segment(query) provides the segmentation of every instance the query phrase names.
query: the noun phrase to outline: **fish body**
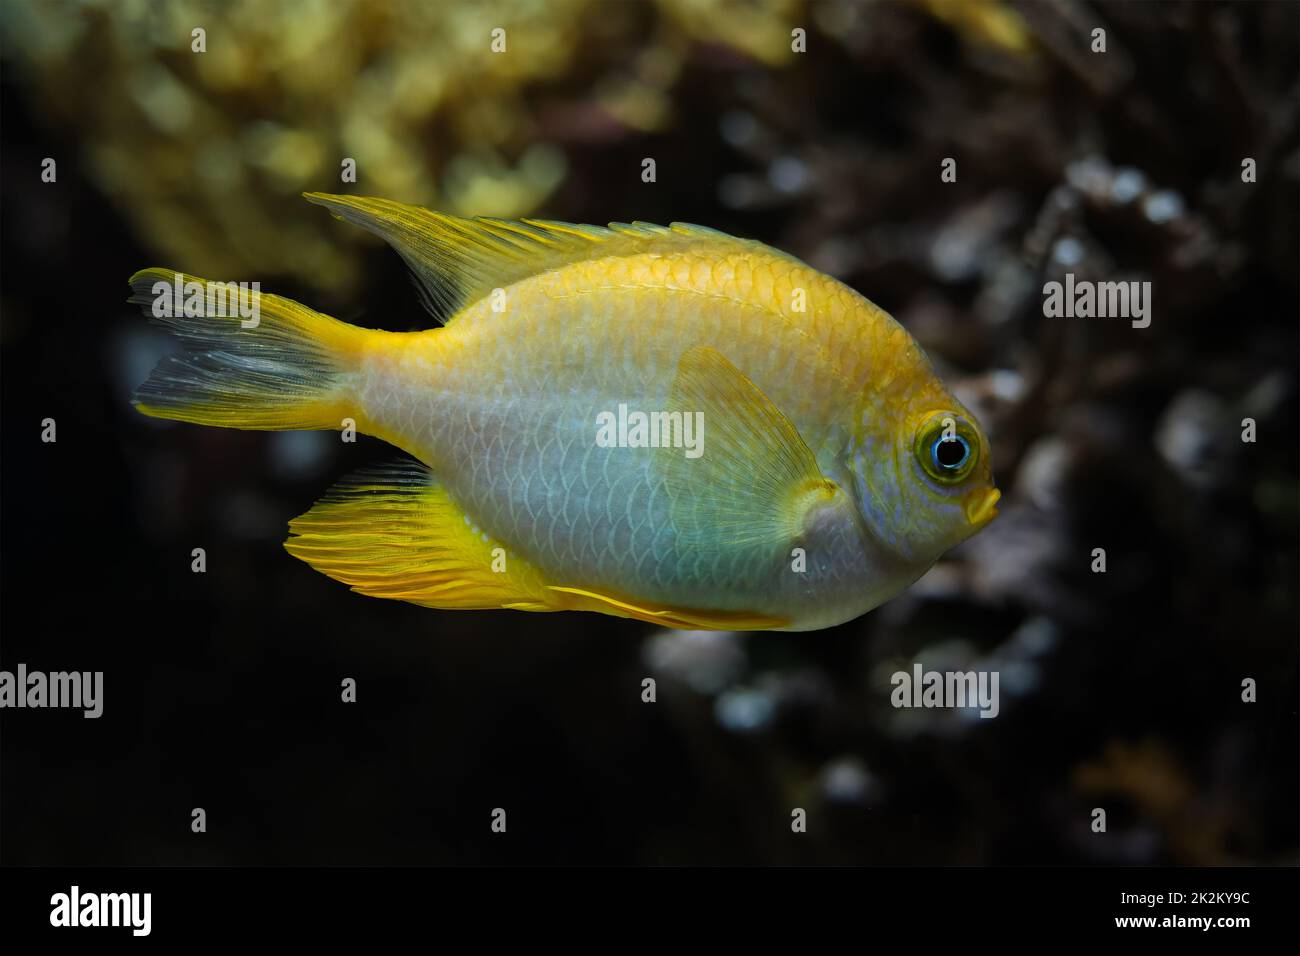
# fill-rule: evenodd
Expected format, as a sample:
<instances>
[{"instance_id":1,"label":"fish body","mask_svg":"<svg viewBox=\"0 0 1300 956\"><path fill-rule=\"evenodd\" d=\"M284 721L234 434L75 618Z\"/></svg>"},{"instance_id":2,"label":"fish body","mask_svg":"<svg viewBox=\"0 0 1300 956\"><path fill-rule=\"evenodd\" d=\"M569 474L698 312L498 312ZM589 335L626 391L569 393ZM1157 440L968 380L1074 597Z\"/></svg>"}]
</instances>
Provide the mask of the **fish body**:
<instances>
[{"instance_id":1,"label":"fish body","mask_svg":"<svg viewBox=\"0 0 1300 956\"><path fill-rule=\"evenodd\" d=\"M840 623L875 607L915 580L940 554L993 517L987 442L967 411L943 388L920 349L894 320L851 289L779 251L704 228L461 220L380 200L312 194L310 199L386 238L410 263L432 308L449 318L445 327L407 334L357 329L272 296L260 300L270 319L261 336L225 323L197 336L175 322L204 376L242 341L256 374L251 391L228 382L181 389L187 369L157 371L137 400L146 413L238 427L339 427L346 418L417 460L347 482L291 525L290 552L363 592L440 607L594 610L676 626L806 630ZM971 456L958 483L930 482L916 437L940 421ZM136 276L137 302L159 272ZM270 404L280 420L258 419L253 409ZM275 386L282 365L290 399Z\"/></svg>"}]
</instances>

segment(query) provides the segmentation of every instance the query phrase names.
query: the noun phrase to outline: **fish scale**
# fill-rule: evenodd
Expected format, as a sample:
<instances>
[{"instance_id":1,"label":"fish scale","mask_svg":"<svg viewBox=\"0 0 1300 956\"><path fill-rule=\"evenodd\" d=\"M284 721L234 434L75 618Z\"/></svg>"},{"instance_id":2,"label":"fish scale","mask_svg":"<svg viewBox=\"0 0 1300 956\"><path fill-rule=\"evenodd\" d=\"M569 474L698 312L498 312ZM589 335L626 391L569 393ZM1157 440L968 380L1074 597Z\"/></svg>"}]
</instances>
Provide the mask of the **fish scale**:
<instances>
[{"instance_id":1,"label":"fish scale","mask_svg":"<svg viewBox=\"0 0 1300 956\"><path fill-rule=\"evenodd\" d=\"M776 348L752 332L756 323L787 321L780 304L747 300L756 289L771 297L805 282L813 303L825 279L780 258L759 267L746 255L718 270L705 255L686 254L583 263L506 288L507 309L497 314L486 301L459 315L447 329L432 333L398 366L381 359L368 375L361 406L377 431L429 464L454 496L494 538L510 542L523 558L583 587L634 591L652 600L697 602L730 609L755 606L772 588L771 567L735 566L740 555L721 553L707 561L685 551L674 541L672 516L662 484L653 473L652 457L666 449L595 448L597 414L624 405L644 411L663 411L682 351L700 345L722 349L781 406L801 433L817 442L842 395L828 401L799 383L808 381L830 353L793 354L809 335L789 327ZM404 406L410 401L438 409L421 435L406 432ZM568 520L552 482L570 474L583 492L569 497L576 520ZM574 384L557 396L545 388L547 374L566 373ZM700 293L720 272L731 279L729 288ZM844 449L823 443L818 457L833 463ZM481 443L484 434L506 437L505 445ZM626 506L608 509L615 493ZM832 345L831 322L820 327ZM429 368L414 359L424 348ZM654 282L673 282L666 295Z\"/></svg>"}]
</instances>

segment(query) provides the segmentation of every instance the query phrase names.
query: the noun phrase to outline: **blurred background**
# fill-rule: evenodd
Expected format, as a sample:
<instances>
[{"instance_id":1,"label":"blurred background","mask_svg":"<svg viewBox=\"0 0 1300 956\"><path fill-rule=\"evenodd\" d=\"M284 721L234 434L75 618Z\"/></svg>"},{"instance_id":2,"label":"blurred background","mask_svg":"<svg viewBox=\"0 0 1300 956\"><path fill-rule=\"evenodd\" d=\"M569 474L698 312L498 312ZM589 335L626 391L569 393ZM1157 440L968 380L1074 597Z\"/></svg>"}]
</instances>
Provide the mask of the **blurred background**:
<instances>
[{"instance_id":1,"label":"blurred background","mask_svg":"<svg viewBox=\"0 0 1300 956\"><path fill-rule=\"evenodd\" d=\"M0 860L20 864L451 863L783 864L1296 863L1300 752L1297 676L1300 450L1296 425L1300 238L1300 6L1294 3L888 2L520 0L516 2L4 2L0 3L2 475L0 667L105 671L104 717L23 709L0 717ZM128 398L169 344L125 303L129 274L154 264L220 279L250 280L342 319L401 331L428 324L397 255L299 198L304 189L381 196L465 215L698 223L771 243L838 277L899 318L990 432L1003 514L902 596L844 627L807 634L683 634L602 616L440 612L356 596L283 552L286 525L343 475L390 452L370 438L344 445L334 433L252 433L161 423L134 413ZM927 669L998 669L1001 715L891 708L889 675L919 660ZM1042 284L1065 274L1153 283L1152 323L1042 317ZM508 810L508 834L489 833L492 808ZM1092 807L1108 810L1108 833L1090 832ZM191 808L207 810L208 833L190 833ZM957 158L957 182L939 183L942 158ZM808 810L808 833L791 833L793 807ZM358 703L339 703L345 677L358 681ZM641 702L642 678L657 679L658 703ZM190 572L193 548L207 549L207 573ZM1090 572L1094 547L1107 549L1107 573ZM57 420L57 443L41 443L42 419ZM1258 702L1242 703L1242 679L1258 681ZM357 183L339 182L343 159L356 160ZM641 181L642 158L657 160L657 182ZM1257 421L1257 442L1240 440L1244 417ZM806 53L791 52L793 29L806 30Z\"/></svg>"}]
</instances>

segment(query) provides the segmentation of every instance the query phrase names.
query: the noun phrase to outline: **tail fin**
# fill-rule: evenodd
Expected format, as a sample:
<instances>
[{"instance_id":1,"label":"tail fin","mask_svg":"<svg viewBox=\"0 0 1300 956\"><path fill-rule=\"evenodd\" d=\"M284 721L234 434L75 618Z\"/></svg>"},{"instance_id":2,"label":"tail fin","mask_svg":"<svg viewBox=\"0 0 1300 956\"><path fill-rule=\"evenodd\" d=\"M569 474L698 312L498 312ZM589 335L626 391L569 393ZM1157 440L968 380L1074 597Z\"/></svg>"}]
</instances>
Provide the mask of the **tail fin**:
<instances>
[{"instance_id":1,"label":"tail fin","mask_svg":"<svg viewBox=\"0 0 1300 956\"><path fill-rule=\"evenodd\" d=\"M177 334L184 346L183 352L163 358L145 383L137 389L133 401L142 414L213 426L269 430L339 428L343 417L354 414L350 385L365 338L379 333L345 324L287 299L228 283L216 283L157 268L140 271L131 278L132 294L129 301L141 305L151 320Z\"/></svg>"}]
</instances>

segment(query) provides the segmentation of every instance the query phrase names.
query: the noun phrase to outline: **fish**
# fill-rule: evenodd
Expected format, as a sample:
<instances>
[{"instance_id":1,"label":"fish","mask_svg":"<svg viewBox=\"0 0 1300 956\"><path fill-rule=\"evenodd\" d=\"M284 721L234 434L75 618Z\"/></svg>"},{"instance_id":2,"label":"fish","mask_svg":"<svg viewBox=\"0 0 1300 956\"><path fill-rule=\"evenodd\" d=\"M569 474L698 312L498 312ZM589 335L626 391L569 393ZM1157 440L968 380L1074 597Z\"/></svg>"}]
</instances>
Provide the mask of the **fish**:
<instances>
[{"instance_id":1,"label":"fish","mask_svg":"<svg viewBox=\"0 0 1300 956\"><path fill-rule=\"evenodd\" d=\"M808 631L849 622L908 588L947 551L988 524L998 512L987 437L976 419L945 387L919 345L890 315L845 284L757 241L690 224L613 223L600 227L536 219L462 218L381 198L305 192L306 200L384 239L408 264L434 325L410 333L361 328L256 288L235 294L234 287L155 267L132 276L130 301L180 339L181 351L164 357L132 399L145 416L242 429L354 429L397 447L400 458L345 477L288 527L287 552L358 593L440 609L596 612L679 629Z\"/></svg>"}]
</instances>

